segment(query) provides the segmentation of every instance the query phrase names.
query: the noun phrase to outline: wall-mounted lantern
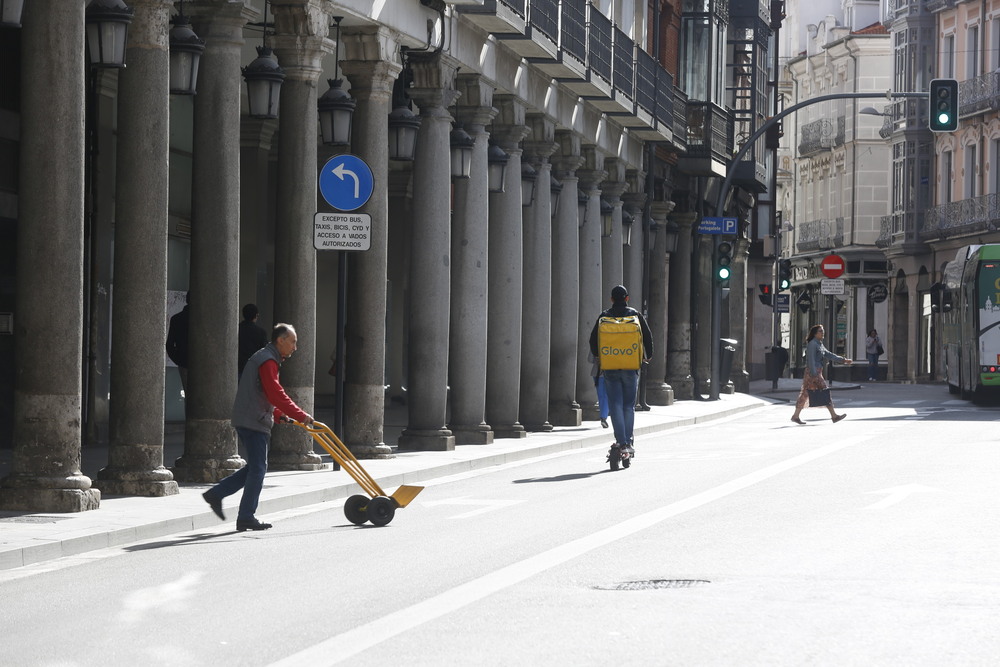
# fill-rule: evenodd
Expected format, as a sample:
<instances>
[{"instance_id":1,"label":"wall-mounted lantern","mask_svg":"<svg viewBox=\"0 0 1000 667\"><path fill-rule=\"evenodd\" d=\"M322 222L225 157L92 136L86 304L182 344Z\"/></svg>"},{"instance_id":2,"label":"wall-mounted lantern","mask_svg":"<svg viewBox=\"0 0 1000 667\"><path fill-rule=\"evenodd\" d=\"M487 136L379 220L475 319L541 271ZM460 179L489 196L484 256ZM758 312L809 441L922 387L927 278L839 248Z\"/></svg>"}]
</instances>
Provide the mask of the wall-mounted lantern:
<instances>
[{"instance_id":1,"label":"wall-mounted lantern","mask_svg":"<svg viewBox=\"0 0 1000 667\"><path fill-rule=\"evenodd\" d=\"M500 193L504 192L505 188L505 180L506 166L510 158L505 151L496 144L491 141L487 152L488 172L488 186L489 192Z\"/></svg>"},{"instance_id":2,"label":"wall-mounted lantern","mask_svg":"<svg viewBox=\"0 0 1000 667\"><path fill-rule=\"evenodd\" d=\"M121 0L93 0L86 8L85 17L88 49L91 65L104 68L125 68L125 53L128 27L135 12Z\"/></svg>"},{"instance_id":3,"label":"wall-mounted lantern","mask_svg":"<svg viewBox=\"0 0 1000 667\"><path fill-rule=\"evenodd\" d=\"M613 226L613 214L614 208L607 200L602 197L600 200L600 212L602 228L602 237L611 237Z\"/></svg>"},{"instance_id":4,"label":"wall-mounted lantern","mask_svg":"<svg viewBox=\"0 0 1000 667\"><path fill-rule=\"evenodd\" d=\"M343 82L340 78L328 79L329 89L317 100L321 135L324 144L331 145L347 145L351 142L353 115L357 103L342 86ZM334 67L334 76L338 78L339 70L340 24L344 17L338 16L333 18L337 29L336 34L336 45Z\"/></svg>"},{"instance_id":5,"label":"wall-mounted lantern","mask_svg":"<svg viewBox=\"0 0 1000 667\"><path fill-rule=\"evenodd\" d=\"M0 0L0 27L21 28L21 20L24 0Z\"/></svg>"},{"instance_id":6,"label":"wall-mounted lantern","mask_svg":"<svg viewBox=\"0 0 1000 667\"><path fill-rule=\"evenodd\" d=\"M522 165L521 173L522 197L522 207L530 207L533 203L535 186L538 176L537 171L529 164L525 162Z\"/></svg>"},{"instance_id":7,"label":"wall-mounted lantern","mask_svg":"<svg viewBox=\"0 0 1000 667\"><path fill-rule=\"evenodd\" d=\"M170 94L191 95L196 94L198 73L201 56L205 48L205 41L199 38L193 30L188 19L183 12L183 0L179 4L178 15L171 20L172 27L169 34L170 64Z\"/></svg>"}]
</instances>

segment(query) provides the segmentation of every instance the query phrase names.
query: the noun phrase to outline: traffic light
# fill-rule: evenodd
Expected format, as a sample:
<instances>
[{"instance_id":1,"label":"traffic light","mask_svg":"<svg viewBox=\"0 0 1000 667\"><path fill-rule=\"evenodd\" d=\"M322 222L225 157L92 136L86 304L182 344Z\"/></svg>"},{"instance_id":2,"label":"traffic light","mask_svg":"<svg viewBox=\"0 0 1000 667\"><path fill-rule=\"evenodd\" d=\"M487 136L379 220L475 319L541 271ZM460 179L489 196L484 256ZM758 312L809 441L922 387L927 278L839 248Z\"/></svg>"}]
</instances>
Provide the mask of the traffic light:
<instances>
[{"instance_id":1,"label":"traffic light","mask_svg":"<svg viewBox=\"0 0 1000 667\"><path fill-rule=\"evenodd\" d=\"M771 307L773 304L772 285L768 284L759 284L760 293L758 297L761 303L766 306Z\"/></svg>"},{"instance_id":2,"label":"traffic light","mask_svg":"<svg viewBox=\"0 0 1000 667\"><path fill-rule=\"evenodd\" d=\"M718 244L716 262L716 276L722 285L726 286L731 275L731 267L733 247L731 243L724 241Z\"/></svg>"},{"instance_id":3,"label":"traffic light","mask_svg":"<svg viewBox=\"0 0 1000 667\"><path fill-rule=\"evenodd\" d=\"M958 82L954 79L934 79L930 82L929 95L929 116L928 123L930 131L941 132L954 132L958 126Z\"/></svg>"},{"instance_id":4,"label":"traffic light","mask_svg":"<svg viewBox=\"0 0 1000 667\"><path fill-rule=\"evenodd\" d=\"M792 263L790 259L783 259L779 261L778 272L778 291L780 292L788 289L791 285Z\"/></svg>"}]
</instances>

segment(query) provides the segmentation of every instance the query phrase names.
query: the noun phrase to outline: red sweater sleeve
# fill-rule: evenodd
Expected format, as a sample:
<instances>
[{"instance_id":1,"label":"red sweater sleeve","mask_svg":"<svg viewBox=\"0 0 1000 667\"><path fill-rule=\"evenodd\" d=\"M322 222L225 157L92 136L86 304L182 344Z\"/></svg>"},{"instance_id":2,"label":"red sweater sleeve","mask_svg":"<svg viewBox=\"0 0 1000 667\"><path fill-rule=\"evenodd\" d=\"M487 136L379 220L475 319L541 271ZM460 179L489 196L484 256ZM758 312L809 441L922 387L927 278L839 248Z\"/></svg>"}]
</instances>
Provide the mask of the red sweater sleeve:
<instances>
[{"instance_id":1,"label":"red sweater sleeve","mask_svg":"<svg viewBox=\"0 0 1000 667\"><path fill-rule=\"evenodd\" d=\"M274 416L276 422L285 414L299 422L310 421L310 416L295 404L283 389L278 380L278 363L270 359L259 366L259 374L263 390L267 399L275 408Z\"/></svg>"}]
</instances>

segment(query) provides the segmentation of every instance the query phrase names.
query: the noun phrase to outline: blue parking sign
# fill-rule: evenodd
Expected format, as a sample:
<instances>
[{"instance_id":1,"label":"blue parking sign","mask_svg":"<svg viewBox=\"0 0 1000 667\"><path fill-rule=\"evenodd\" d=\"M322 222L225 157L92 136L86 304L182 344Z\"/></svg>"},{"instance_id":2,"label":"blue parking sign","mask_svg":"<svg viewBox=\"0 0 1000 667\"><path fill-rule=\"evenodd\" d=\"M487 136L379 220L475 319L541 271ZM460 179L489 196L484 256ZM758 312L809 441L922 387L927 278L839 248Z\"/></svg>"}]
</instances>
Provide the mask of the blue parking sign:
<instances>
[{"instance_id":1,"label":"blue parking sign","mask_svg":"<svg viewBox=\"0 0 1000 667\"><path fill-rule=\"evenodd\" d=\"M342 211L353 211L366 204L372 195L374 182L371 169L361 158L348 154L342 154L329 159L320 170L318 186L323 199L333 208Z\"/></svg>"}]
</instances>

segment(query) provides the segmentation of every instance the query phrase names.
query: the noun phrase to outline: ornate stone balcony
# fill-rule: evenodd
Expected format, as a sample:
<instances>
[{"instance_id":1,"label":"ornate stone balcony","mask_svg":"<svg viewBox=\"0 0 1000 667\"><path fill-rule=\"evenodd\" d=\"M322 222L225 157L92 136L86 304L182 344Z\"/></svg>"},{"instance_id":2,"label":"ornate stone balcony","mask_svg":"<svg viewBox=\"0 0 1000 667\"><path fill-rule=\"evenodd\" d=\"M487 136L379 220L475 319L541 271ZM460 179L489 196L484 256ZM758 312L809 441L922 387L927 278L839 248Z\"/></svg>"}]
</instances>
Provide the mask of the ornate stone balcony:
<instances>
[{"instance_id":1,"label":"ornate stone balcony","mask_svg":"<svg viewBox=\"0 0 1000 667\"><path fill-rule=\"evenodd\" d=\"M928 209L923 213L919 230L921 241L948 238L987 231L994 231L1000 227L1000 194L996 193L954 202Z\"/></svg>"}]
</instances>

